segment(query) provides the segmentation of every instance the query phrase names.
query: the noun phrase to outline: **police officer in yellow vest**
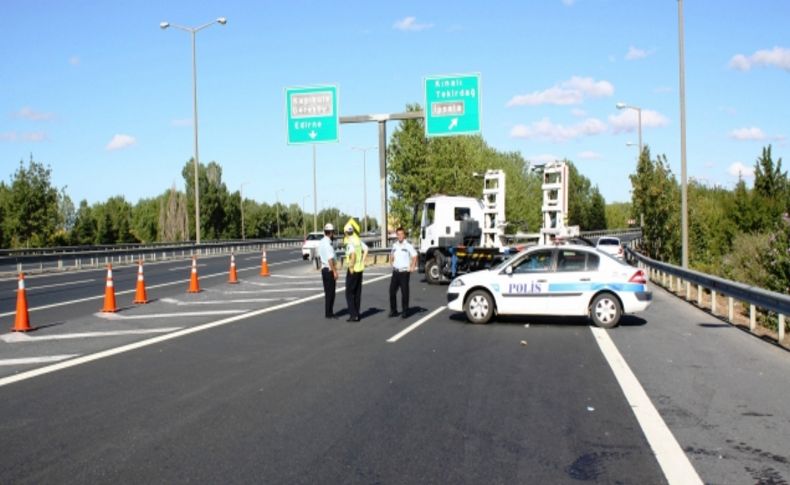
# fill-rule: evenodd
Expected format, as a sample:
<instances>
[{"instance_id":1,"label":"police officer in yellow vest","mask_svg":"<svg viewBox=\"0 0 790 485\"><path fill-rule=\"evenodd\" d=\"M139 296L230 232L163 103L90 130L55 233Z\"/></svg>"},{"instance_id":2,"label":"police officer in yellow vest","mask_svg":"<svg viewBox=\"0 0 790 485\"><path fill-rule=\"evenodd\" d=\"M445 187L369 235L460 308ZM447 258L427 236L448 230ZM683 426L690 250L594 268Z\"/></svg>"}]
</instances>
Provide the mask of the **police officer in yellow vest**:
<instances>
[{"instance_id":1,"label":"police officer in yellow vest","mask_svg":"<svg viewBox=\"0 0 790 485\"><path fill-rule=\"evenodd\" d=\"M360 321L361 292L362 288L362 280L368 249L367 245L363 242L359 236L360 228L358 223L351 217L344 227L345 239L344 238L347 270L345 285L346 298L349 315L348 322Z\"/></svg>"}]
</instances>

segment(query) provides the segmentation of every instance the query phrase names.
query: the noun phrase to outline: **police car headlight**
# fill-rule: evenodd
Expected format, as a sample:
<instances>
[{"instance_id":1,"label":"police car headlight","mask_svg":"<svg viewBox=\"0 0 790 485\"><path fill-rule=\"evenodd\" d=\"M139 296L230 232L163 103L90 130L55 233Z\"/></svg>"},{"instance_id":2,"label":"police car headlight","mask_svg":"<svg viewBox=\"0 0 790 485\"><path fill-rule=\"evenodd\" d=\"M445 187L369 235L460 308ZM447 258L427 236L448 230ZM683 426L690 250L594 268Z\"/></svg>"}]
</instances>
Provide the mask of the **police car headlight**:
<instances>
[{"instance_id":1,"label":"police car headlight","mask_svg":"<svg viewBox=\"0 0 790 485\"><path fill-rule=\"evenodd\" d=\"M465 284L461 278L456 278L450 283L449 287L461 287L465 286Z\"/></svg>"}]
</instances>

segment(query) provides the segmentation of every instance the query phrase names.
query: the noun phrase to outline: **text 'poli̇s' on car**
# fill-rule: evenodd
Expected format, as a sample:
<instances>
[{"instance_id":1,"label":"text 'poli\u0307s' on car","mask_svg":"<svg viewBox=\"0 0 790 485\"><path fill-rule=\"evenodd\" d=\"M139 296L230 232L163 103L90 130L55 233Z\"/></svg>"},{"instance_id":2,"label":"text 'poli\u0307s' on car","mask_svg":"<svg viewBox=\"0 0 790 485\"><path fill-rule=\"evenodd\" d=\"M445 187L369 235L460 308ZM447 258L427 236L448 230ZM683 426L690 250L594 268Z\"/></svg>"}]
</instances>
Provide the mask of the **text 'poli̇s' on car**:
<instances>
[{"instance_id":1,"label":"text 'poli\u0307s' on car","mask_svg":"<svg viewBox=\"0 0 790 485\"><path fill-rule=\"evenodd\" d=\"M491 269L479 271L457 277L450 284L447 295L449 309L465 313L468 320L474 323L487 323L496 315L568 316L588 316L598 327L613 328L619 324L621 315L645 311L652 301L652 294L648 289L645 273L591 247L572 245L559 246L538 246L526 250Z\"/></svg>"}]
</instances>

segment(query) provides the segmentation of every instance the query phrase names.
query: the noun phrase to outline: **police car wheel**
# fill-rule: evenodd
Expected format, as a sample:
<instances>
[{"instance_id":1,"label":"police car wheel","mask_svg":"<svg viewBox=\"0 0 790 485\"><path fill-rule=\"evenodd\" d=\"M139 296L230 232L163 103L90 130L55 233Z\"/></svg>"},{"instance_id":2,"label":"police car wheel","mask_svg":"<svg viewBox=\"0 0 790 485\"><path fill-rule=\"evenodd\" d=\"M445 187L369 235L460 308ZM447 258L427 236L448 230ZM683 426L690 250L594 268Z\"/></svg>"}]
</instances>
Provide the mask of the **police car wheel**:
<instances>
[{"instance_id":1,"label":"police car wheel","mask_svg":"<svg viewBox=\"0 0 790 485\"><path fill-rule=\"evenodd\" d=\"M480 324L485 324L489 322L494 312L494 300L488 292L481 290L475 290L470 294L465 303L464 308L466 316L471 323Z\"/></svg>"},{"instance_id":2,"label":"police car wheel","mask_svg":"<svg viewBox=\"0 0 790 485\"><path fill-rule=\"evenodd\" d=\"M622 312L619 301L612 293L601 293L593 299L590 310L590 316L596 326L603 328L613 328L618 325Z\"/></svg>"}]
</instances>

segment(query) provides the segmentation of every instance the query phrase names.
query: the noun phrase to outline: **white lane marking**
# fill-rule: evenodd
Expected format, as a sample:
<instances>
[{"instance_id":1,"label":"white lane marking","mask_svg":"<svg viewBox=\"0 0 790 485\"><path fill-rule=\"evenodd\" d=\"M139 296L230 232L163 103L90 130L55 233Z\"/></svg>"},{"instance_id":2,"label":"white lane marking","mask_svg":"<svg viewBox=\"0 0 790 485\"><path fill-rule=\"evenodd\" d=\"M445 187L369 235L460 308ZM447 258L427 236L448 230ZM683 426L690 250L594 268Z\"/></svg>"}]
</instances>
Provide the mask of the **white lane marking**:
<instances>
[{"instance_id":1,"label":"white lane marking","mask_svg":"<svg viewBox=\"0 0 790 485\"><path fill-rule=\"evenodd\" d=\"M109 337L127 335L138 335L173 332L179 330L184 327L170 327L172 328L140 329L94 332L90 332L36 336L32 336L24 334L15 333L0 335L0 339L8 343L27 343L51 340L64 340L73 339L94 338Z\"/></svg>"},{"instance_id":2,"label":"white lane marking","mask_svg":"<svg viewBox=\"0 0 790 485\"><path fill-rule=\"evenodd\" d=\"M95 313L94 316L105 319L112 320L142 320L168 318L190 317L197 316L208 316L229 315L233 315L245 312L247 310L210 310L212 311L192 312L162 313L155 314L135 315L124 315L117 313L105 313L103 312Z\"/></svg>"},{"instance_id":3,"label":"white lane marking","mask_svg":"<svg viewBox=\"0 0 790 485\"><path fill-rule=\"evenodd\" d=\"M263 287L276 287L280 288L284 286L293 285L303 285L306 283L303 281L277 281L277 283L262 283L251 281L246 281L246 279L243 283ZM317 282L321 280L316 279Z\"/></svg>"},{"instance_id":4,"label":"white lane marking","mask_svg":"<svg viewBox=\"0 0 790 485\"><path fill-rule=\"evenodd\" d=\"M699 484L703 483L669 428L663 420L634 374L610 337L606 330L596 327L590 327L594 337L614 374L646 437L669 484Z\"/></svg>"},{"instance_id":5,"label":"white lane marking","mask_svg":"<svg viewBox=\"0 0 790 485\"><path fill-rule=\"evenodd\" d=\"M411 325L397 334L386 341L386 342L391 343L395 343L401 338L421 325L426 322L446 308L446 306L441 306L426 316Z\"/></svg>"},{"instance_id":6,"label":"white lane marking","mask_svg":"<svg viewBox=\"0 0 790 485\"><path fill-rule=\"evenodd\" d=\"M32 378L116 355L199 332L276 311L324 297L323 292L308 297L274 306L261 309L192 327L114 348L106 350L39 368L9 376L0 379L0 387ZM367 280L362 285L374 283L385 278L384 277Z\"/></svg>"},{"instance_id":7,"label":"white lane marking","mask_svg":"<svg viewBox=\"0 0 790 485\"><path fill-rule=\"evenodd\" d=\"M64 355L58 355L39 357L11 359L0 359L0 366L26 365L33 364L56 362L79 356L79 354L66 354Z\"/></svg>"},{"instance_id":8,"label":"white lane marking","mask_svg":"<svg viewBox=\"0 0 790 485\"><path fill-rule=\"evenodd\" d=\"M319 291L323 289L320 287L298 287L300 288L271 289L249 290L223 291L222 294L255 294L274 293L285 292L308 291Z\"/></svg>"},{"instance_id":9,"label":"white lane marking","mask_svg":"<svg viewBox=\"0 0 790 485\"><path fill-rule=\"evenodd\" d=\"M58 287L78 284L96 281L99 279L94 278L92 279L88 279L69 282L60 283L52 284L37 286L27 286L26 290L28 291L46 288ZM27 280L27 276L25 279Z\"/></svg>"},{"instance_id":10,"label":"white lane marking","mask_svg":"<svg viewBox=\"0 0 790 485\"><path fill-rule=\"evenodd\" d=\"M188 267L183 267L169 268L168 271L181 271L188 272L192 269L191 263ZM208 265L204 263L199 263L198 262L197 267L204 267Z\"/></svg>"},{"instance_id":11,"label":"white lane marking","mask_svg":"<svg viewBox=\"0 0 790 485\"><path fill-rule=\"evenodd\" d=\"M176 305L180 306L203 305L216 305L238 303L259 303L277 301L290 301L296 299L296 297L287 297L285 298L253 298L243 299L221 300L191 301L193 302L178 301Z\"/></svg>"}]
</instances>

